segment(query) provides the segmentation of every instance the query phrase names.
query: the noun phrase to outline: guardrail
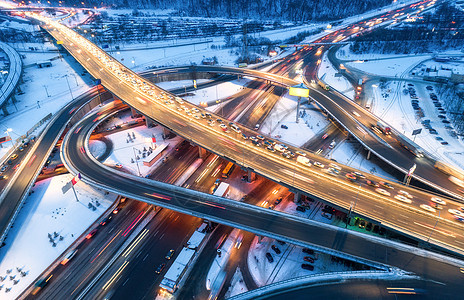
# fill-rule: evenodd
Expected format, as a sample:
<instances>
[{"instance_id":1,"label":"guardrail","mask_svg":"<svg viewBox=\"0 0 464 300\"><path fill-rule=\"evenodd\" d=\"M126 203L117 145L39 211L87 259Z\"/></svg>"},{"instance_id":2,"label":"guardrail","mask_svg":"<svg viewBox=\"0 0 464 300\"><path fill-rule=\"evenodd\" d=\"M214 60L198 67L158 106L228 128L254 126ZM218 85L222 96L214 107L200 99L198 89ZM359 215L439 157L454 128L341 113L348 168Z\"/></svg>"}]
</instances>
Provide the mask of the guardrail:
<instances>
[{"instance_id":1,"label":"guardrail","mask_svg":"<svg viewBox=\"0 0 464 300\"><path fill-rule=\"evenodd\" d=\"M272 294L288 292L295 288L302 289L302 286L322 285L342 283L346 282L348 280L352 281L357 280L400 280L411 276L404 273L397 272L361 271L354 271L350 272L336 272L316 274L295 278L285 280L264 286L257 289L236 295L226 299L231 300L237 300L256 299L259 297L271 296Z\"/></svg>"},{"instance_id":2,"label":"guardrail","mask_svg":"<svg viewBox=\"0 0 464 300\"><path fill-rule=\"evenodd\" d=\"M20 56L17 51L10 46L5 43L0 42L0 47L7 55L10 62L9 72L4 84L0 87L0 106L4 105L4 104L11 96L14 92L17 85L22 74L22 62Z\"/></svg>"}]
</instances>

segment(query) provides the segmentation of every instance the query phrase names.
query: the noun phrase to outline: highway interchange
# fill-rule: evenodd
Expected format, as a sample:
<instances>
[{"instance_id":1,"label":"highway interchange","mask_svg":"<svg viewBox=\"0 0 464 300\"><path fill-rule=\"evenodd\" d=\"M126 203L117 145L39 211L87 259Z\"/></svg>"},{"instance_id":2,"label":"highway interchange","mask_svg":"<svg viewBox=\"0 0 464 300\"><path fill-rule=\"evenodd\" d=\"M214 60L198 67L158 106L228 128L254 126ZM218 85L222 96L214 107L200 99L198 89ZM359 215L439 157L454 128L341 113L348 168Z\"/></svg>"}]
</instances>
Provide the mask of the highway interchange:
<instances>
[{"instance_id":1,"label":"highway interchange","mask_svg":"<svg viewBox=\"0 0 464 300\"><path fill-rule=\"evenodd\" d=\"M430 241L450 249L456 250L461 248L462 237L458 232L463 225L454 220L454 216L447 214L445 211L438 217L438 212L430 213L418 209L419 204L430 204L431 194L404 187L400 187L416 197L412 205L404 204L373 192L365 187L361 188L359 194L357 189L358 185L349 183L346 179L334 177L326 173L304 166L275 154L254 146L233 132L226 134L216 126L210 126L203 120L194 118L193 114L187 115L184 110L190 110L195 107L183 102L185 109L181 107L175 102L171 104L166 97L160 97L162 91L149 83L132 84L127 82L126 78L138 78L130 70L126 70L91 45L74 39L82 39L73 34L59 32L55 29L50 31L57 40L63 41L66 48L96 78L101 78L104 86L115 93L121 99L126 99L135 108L182 136L214 153L228 158L239 164L271 179L289 186L294 186L307 193L318 197L347 210L355 201L357 212L380 222L401 232L412 234L425 240L429 240L429 235L424 234L424 228L433 228L437 218L440 220L436 228L437 232L443 234L431 236ZM328 185L332 191L322 194L315 185ZM447 208L458 208L460 204L447 199L449 203ZM151 97L148 92L144 92L140 89L151 89L156 96ZM375 137L369 136L379 147L383 148ZM321 163L328 165L330 161L318 158ZM402 212L406 217L400 216L394 209ZM353 117L346 117L346 122L353 121ZM90 59L94 54L101 59ZM396 184L392 183L396 190L400 189ZM373 198L377 201L373 210ZM274 167L265 169L261 166L272 166ZM421 220L417 219L416 215L422 215ZM339 182L335 188L333 181ZM108 66L116 69L112 72ZM385 213L392 211L392 215ZM79 45L78 50L74 45ZM345 196L341 201L341 195Z\"/></svg>"},{"instance_id":2,"label":"highway interchange","mask_svg":"<svg viewBox=\"0 0 464 300\"><path fill-rule=\"evenodd\" d=\"M278 182L305 192L345 209L356 202L356 212L377 221L382 214L381 223L402 232L413 231L415 236L432 242L462 254L463 236L459 233L463 227L453 219L453 215L446 211L450 208L458 208L460 204L447 199L448 204L440 215L426 213L418 208L418 203L430 204L430 193L393 184L395 192L402 188L414 196L412 205L401 203L389 197L384 197L376 193L360 180L353 184L343 178L346 173L356 170L343 166L342 174L335 177L313 166L309 168L270 152L261 147L256 147L231 130L228 134L221 131L217 125L211 126L204 120L186 116L185 110L177 110L177 104L165 104L166 99L152 100L146 94L136 91L121 80L107 80L115 76L106 70L104 65L98 61L79 58L80 54L79 48L74 54L77 60L84 64L96 78L103 78L103 85L122 99L133 99L129 103L138 109L177 133L215 153L233 160L237 163ZM405 267L392 252L399 251L392 247L378 244L387 255L360 253L359 245L370 242L361 237L354 237L349 233L342 232L344 242L340 242L340 230L331 229L324 237L324 241L314 241L314 237L301 236L306 224L278 213L255 207L238 207L226 201L169 187L160 183L154 183L121 174L116 171L106 168L88 156L88 138L97 122L94 120L102 121L109 112L102 110L84 119L73 128L83 126L78 134L67 136L65 151L68 165L72 171L84 173L87 180L114 191L116 186L125 188L118 193L137 199L182 211L238 227L260 234L269 235L294 242L316 244L372 260L379 261L423 274L430 278L438 279L438 275L446 282L456 282L447 275L459 275L457 265L435 262L447 274L430 274L431 270L418 270L422 257L416 257L417 265ZM254 215L253 211L259 211L263 216L257 220L244 220L247 215ZM152 191L174 196L168 200L157 197ZM248 136L257 135L253 131L239 125L243 132ZM320 158L316 158L326 166L332 162ZM151 105L151 101L157 101L156 110ZM59 40L68 40L63 36L57 36ZM369 175L369 179L383 180ZM306 153L314 161L315 156ZM433 225L438 221L432 235ZM333 180L337 180L337 187L334 186ZM220 141L214 145L211 140ZM287 232L286 237L282 236L282 232ZM321 189L330 192L320 193ZM195 194L193 201L188 199ZM407 218L399 217L402 213ZM356 239L359 244L353 244ZM190 108L195 108L185 103Z\"/></svg>"}]
</instances>

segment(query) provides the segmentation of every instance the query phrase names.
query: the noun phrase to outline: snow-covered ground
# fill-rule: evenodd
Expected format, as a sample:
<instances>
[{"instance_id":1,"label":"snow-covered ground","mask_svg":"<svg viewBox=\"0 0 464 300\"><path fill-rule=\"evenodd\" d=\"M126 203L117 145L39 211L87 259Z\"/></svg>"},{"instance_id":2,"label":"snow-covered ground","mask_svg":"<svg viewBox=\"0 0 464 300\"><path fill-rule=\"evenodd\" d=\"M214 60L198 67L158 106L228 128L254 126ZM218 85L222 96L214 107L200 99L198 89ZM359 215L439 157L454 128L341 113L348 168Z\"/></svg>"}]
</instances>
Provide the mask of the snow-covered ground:
<instances>
[{"instance_id":1,"label":"snow-covered ground","mask_svg":"<svg viewBox=\"0 0 464 300\"><path fill-rule=\"evenodd\" d=\"M296 146L301 146L314 136L328 124L328 122L324 116L318 111L316 111L312 105L306 104L301 105L300 110L305 112L303 117L299 118L299 123L296 123L296 115L297 97L291 96L286 93L281 97L272 110L269 115L260 127L260 131L275 138ZM281 125L286 125L288 129L281 128Z\"/></svg>"},{"instance_id":2,"label":"snow-covered ground","mask_svg":"<svg viewBox=\"0 0 464 300\"><path fill-rule=\"evenodd\" d=\"M353 87L350 83L344 76L340 76L336 77L337 71L329 61L327 57L327 52L325 52L318 70L318 77L335 89L349 98L354 100L354 95L355 93Z\"/></svg>"},{"instance_id":3,"label":"snow-covered ground","mask_svg":"<svg viewBox=\"0 0 464 300\"><path fill-rule=\"evenodd\" d=\"M10 231L6 240L6 245L0 249L0 276L9 276L1 284L4 288L0 292L0 299L15 299L20 293L73 243L116 199L116 195L112 194L105 195L104 191L93 188L81 182L76 183L75 188L79 202L75 198L73 191L69 190L65 195L60 189L73 178L70 174L56 176L39 182L32 189L33 193L28 197L16 220L14 226ZM53 239L56 244L54 248L49 240L48 234L54 235L54 231L59 235ZM100 204L95 211L88 208L87 203L96 204L97 200ZM14 275L16 280L20 280L16 285L9 277ZM17 268L28 274L22 277ZM10 292L5 293L5 288L12 288ZM8 270L12 270L10 274L8 274Z\"/></svg>"},{"instance_id":4,"label":"snow-covered ground","mask_svg":"<svg viewBox=\"0 0 464 300\"><path fill-rule=\"evenodd\" d=\"M431 58L431 56L426 54L427 55L417 55L401 57L397 58L396 55L392 58L386 58L382 60L359 60L351 62L346 62L345 65L349 68L353 68L372 75L398 77L402 77L403 73L405 76L409 74L410 70L422 61L427 60Z\"/></svg>"},{"instance_id":5,"label":"snow-covered ground","mask_svg":"<svg viewBox=\"0 0 464 300\"><path fill-rule=\"evenodd\" d=\"M7 108L11 115L2 117L0 121L0 129L3 131L10 127L12 130L10 134L13 140L23 135L33 126L43 118L50 113L54 114L74 97L79 95L90 88L91 82L89 74L82 77L80 73L75 71L83 68L73 61L70 63L64 59L57 59L59 53L21 53L23 57L24 71L23 77L24 83L19 85L24 94L14 96L19 101L13 105L10 103ZM52 60L52 67L46 68L39 68L33 64L38 62ZM5 148L0 148L0 157L10 149L12 143L4 143Z\"/></svg>"},{"instance_id":6,"label":"snow-covered ground","mask_svg":"<svg viewBox=\"0 0 464 300\"><path fill-rule=\"evenodd\" d=\"M192 92L195 96L187 96L182 98L194 104L198 105L202 102L210 103L216 100L224 99L237 93L244 88L244 86L250 82L250 79L244 78L235 80L218 84L214 86ZM211 111L216 111L220 105L216 105L210 106L207 109Z\"/></svg>"},{"instance_id":7,"label":"snow-covered ground","mask_svg":"<svg viewBox=\"0 0 464 300\"><path fill-rule=\"evenodd\" d=\"M234 296L249 291L244 283L243 276L240 270L240 268L237 268L232 279L230 286L228 290L225 295L226 299Z\"/></svg>"},{"instance_id":8,"label":"snow-covered ground","mask_svg":"<svg viewBox=\"0 0 464 300\"><path fill-rule=\"evenodd\" d=\"M397 130L413 140L426 151L442 160L446 161L459 167L464 168L462 157L464 146L463 142L457 138L451 136L445 125L439 117L439 112L435 107L425 86L431 85L436 89L436 85L432 83L413 83L418 97L420 99L419 104L424 113L424 117L420 119L416 117L414 110L411 104L411 99L409 93L405 95L402 91L408 87L406 82L400 82L390 81L384 89L377 83L377 88L373 88L374 101L373 102L372 112L382 118ZM439 134L431 134L427 129L422 126L421 121L426 119L430 120L430 124ZM422 132L414 138L412 135L413 130L422 128ZM441 145L443 141L448 142L448 145ZM437 137L444 139L437 141Z\"/></svg>"},{"instance_id":9,"label":"snow-covered ground","mask_svg":"<svg viewBox=\"0 0 464 300\"><path fill-rule=\"evenodd\" d=\"M255 281L259 286L263 286L269 284L287 279L319 273L348 271L353 269L346 266L342 263L336 263L331 261L331 255L321 253L317 252L313 255L302 252L302 248L289 244L280 245L274 239L264 238L258 243L258 236L254 238L248 254L248 265L251 273ZM305 270L300 266L305 263L315 266L313 271ZM271 264L266 258L266 253L271 253L274 260ZM314 263L307 262L303 259L306 255L315 259ZM277 255L271 248L272 244L278 247L281 253Z\"/></svg>"},{"instance_id":10,"label":"snow-covered ground","mask_svg":"<svg viewBox=\"0 0 464 300\"><path fill-rule=\"evenodd\" d=\"M155 151L157 147L167 144L168 146L164 152L164 156L175 148L176 146L182 139L176 136L175 138L167 140L163 140L163 128L160 126L149 128L145 126L139 126L128 130L122 131L105 136L113 142L113 150L111 154L104 162L104 164L113 167L118 163L122 164L124 169L132 174L144 176L148 174L161 163L163 159L159 159L151 166L144 165L143 161L145 160L142 155L147 152L150 147ZM156 143L152 143L151 137L156 137ZM136 160L137 155L139 159L137 164Z\"/></svg>"}]
</instances>

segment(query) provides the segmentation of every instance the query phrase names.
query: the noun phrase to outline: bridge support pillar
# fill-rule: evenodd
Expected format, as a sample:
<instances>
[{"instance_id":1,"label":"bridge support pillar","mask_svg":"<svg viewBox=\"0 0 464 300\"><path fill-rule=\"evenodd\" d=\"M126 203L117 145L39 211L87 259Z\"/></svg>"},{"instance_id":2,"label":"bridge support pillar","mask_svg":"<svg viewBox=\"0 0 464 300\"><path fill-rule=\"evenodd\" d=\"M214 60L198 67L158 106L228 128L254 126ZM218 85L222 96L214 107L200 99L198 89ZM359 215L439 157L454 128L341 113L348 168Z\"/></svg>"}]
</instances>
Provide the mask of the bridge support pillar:
<instances>
[{"instance_id":1,"label":"bridge support pillar","mask_svg":"<svg viewBox=\"0 0 464 300\"><path fill-rule=\"evenodd\" d=\"M153 120L146 116L145 115L145 119L147 128L156 127L157 125Z\"/></svg>"},{"instance_id":2,"label":"bridge support pillar","mask_svg":"<svg viewBox=\"0 0 464 300\"><path fill-rule=\"evenodd\" d=\"M16 101L15 95L11 95L10 99L12 100L12 103L17 103L17 99Z\"/></svg>"},{"instance_id":3,"label":"bridge support pillar","mask_svg":"<svg viewBox=\"0 0 464 300\"><path fill-rule=\"evenodd\" d=\"M296 191L294 193L294 203L299 203L301 197L301 193Z\"/></svg>"},{"instance_id":4,"label":"bridge support pillar","mask_svg":"<svg viewBox=\"0 0 464 300\"><path fill-rule=\"evenodd\" d=\"M10 115L9 114L9 113L5 104L4 106L3 104L2 108L4 116Z\"/></svg>"},{"instance_id":5,"label":"bridge support pillar","mask_svg":"<svg viewBox=\"0 0 464 300\"><path fill-rule=\"evenodd\" d=\"M369 149L367 155L367 160L369 160L371 156L371 152Z\"/></svg>"},{"instance_id":6,"label":"bridge support pillar","mask_svg":"<svg viewBox=\"0 0 464 300\"><path fill-rule=\"evenodd\" d=\"M252 181L256 180L256 173L255 173L250 169L248 169L248 173L247 175L248 177L247 182L251 183Z\"/></svg>"},{"instance_id":7,"label":"bridge support pillar","mask_svg":"<svg viewBox=\"0 0 464 300\"><path fill-rule=\"evenodd\" d=\"M207 153L206 149L202 148L203 147L198 147L199 151L199 158L204 158Z\"/></svg>"},{"instance_id":8,"label":"bridge support pillar","mask_svg":"<svg viewBox=\"0 0 464 300\"><path fill-rule=\"evenodd\" d=\"M260 244L262 242L263 238L264 237L259 235L257 236L258 238L258 244Z\"/></svg>"}]
</instances>

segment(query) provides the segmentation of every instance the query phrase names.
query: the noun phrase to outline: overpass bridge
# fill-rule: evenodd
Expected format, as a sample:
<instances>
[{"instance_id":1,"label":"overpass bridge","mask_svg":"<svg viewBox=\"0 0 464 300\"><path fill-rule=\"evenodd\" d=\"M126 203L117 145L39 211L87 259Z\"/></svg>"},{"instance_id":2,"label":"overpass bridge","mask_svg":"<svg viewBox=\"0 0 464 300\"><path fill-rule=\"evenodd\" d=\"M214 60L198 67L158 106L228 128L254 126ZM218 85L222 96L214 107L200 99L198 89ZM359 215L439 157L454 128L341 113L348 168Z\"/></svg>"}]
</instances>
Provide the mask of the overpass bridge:
<instances>
[{"instance_id":1,"label":"overpass bridge","mask_svg":"<svg viewBox=\"0 0 464 300\"><path fill-rule=\"evenodd\" d=\"M372 188L350 183L343 178L335 177L323 171L301 165L296 162L249 144L235 133L228 135L216 127L211 127L204 121L185 114L165 100L170 94L147 82L112 58L100 49L75 33L62 25L45 19L49 32L62 42L65 48L96 78L102 78L102 83L120 99L124 100L134 108L166 127L194 143L206 149L270 179L304 193L312 195L348 211L355 202L358 214L365 216L397 231L425 241L429 240L429 234L424 233L424 226L434 228L437 218L441 221L434 230L450 234L442 236L434 236L430 241L439 247L459 254L463 251L461 242L464 238L459 232L463 230L463 225L455 221L453 215L446 213L439 215L423 211L418 206L429 202L433 194L420 191L392 183L397 189L405 190L414 195L413 205L404 204L391 198L375 193ZM272 74L260 74L261 77L284 84L288 79ZM310 158L327 165L332 162L307 153ZM230 73L240 70L246 75L257 71L229 68ZM330 100L331 99L312 86L311 90ZM448 200L450 208L459 207L458 203ZM82 166L81 173L86 176L93 177L86 170ZM347 118L358 127L363 126L353 119ZM252 130L241 127L248 134L256 134ZM343 172L352 172L351 168L344 166ZM199 109L185 102L189 109ZM117 186L121 194L125 194L121 186ZM408 218L405 223L404 214ZM376 143L377 139L371 137Z\"/></svg>"}]
</instances>

